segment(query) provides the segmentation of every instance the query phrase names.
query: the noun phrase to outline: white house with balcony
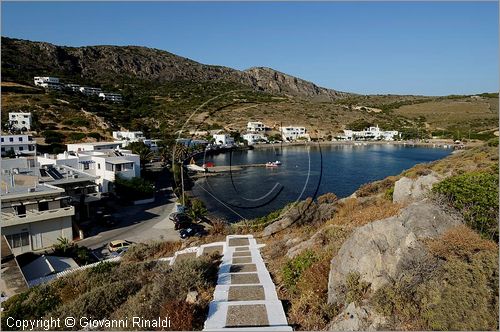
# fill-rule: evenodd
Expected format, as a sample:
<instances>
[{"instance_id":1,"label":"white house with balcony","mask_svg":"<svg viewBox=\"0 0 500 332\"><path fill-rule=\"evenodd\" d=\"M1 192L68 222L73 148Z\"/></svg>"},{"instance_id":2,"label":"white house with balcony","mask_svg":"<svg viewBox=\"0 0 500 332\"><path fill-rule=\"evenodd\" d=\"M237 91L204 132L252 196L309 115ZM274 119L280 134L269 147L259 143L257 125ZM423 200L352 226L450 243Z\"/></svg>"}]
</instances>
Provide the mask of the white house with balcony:
<instances>
[{"instance_id":1,"label":"white house with balcony","mask_svg":"<svg viewBox=\"0 0 500 332\"><path fill-rule=\"evenodd\" d=\"M248 142L248 145L253 145L255 144L264 142L264 143L268 141L268 139L265 135L258 133L247 133L242 136L243 139Z\"/></svg>"},{"instance_id":2,"label":"white house with balcony","mask_svg":"<svg viewBox=\"0 0 500 332\"><path fill-rule=\"evenodd\" d=\"M261 132L266 130L266 126L261 122L255 121L251 121L247 123L247 131L251 133L254 132Z\"/></svg>"},{"instance_id":3,"label":"white house with balcony","mask_svg":"<svg viewBox=\"0 0 500 332\"><path fill-rule=\"evenodd\" d=\"M72 220L75 210L73 206L67 206L64 190L47 184L38 184L38 177L16 174L2 175L1 191L2 195L1 208L1 229L14 255L44 249L52 246L57 243L59 238L73 239Z\"/></svg>"},{"instance_id":4,"label":"white house with balcony","mask_svg":"<svg viewBox=\"0 0 500 332\"><path fill-rule=\"evenodd\" d=\"M362 131L344 130L344 135L338 137L342 140L354 141L355 140L379 140L392 141L400 136L398 131L381 131L378 125L366 128Z\"/></svg>"},{"instance_id":5,"label":"white house with balcony","mask_svg":"<svg viewBox=\"0 0 500 332\"><path fill-rule=\"evenodd\" d=\"M299 139L303 139L309 141L310 141L310 137L305 127L293 126L288 126L284 127L280 127L280 132L284 141L294 141Z\"/></svg>"},{"instance_id":6,"label":"white house with balcony","mask_svg":"<svg viewBox=\"0 0 500 332\"><path fill-rule=\"evenodd\" d=\"M103 193L112 192L114 189L114 182L118 176L127 179L140 176L140 157L128 150L94 150L66 152L53 156L47 154L38 157L39 166L50 165L65 165L95 177L95 182L99 188L99 192Z\"/></svg>"},{"instance_id":7,"label":"white house with balcony","mask_svg":"<svg viewBox=\"0 0 500 332\"><path fill-rule=\"evenodd\" d=\"M1 155L4 156L11 150L17 156L21 155L34 156L36 155L36 143L31 136L27 135L2 135L0 138Z\"/></svg>"},{"instance_id":8,"label":"white house with balcony","mask_svg":"<svg viewBox=\"0 0 500 332\"><path fill-rule=\"evenodd\" d=\"M142 131L113 131L112 135L115 140L126 140L132 142L134 142L141 141L145 139L145 137Z\"/></svg>"},{"instance_id":9,"label":"white house with balcony","mask_svg":"<svg viewBox=\"0 0 500 332\"><path fill-rule=\"evenodd\" d=\"M233 137L232 137L228 134L214 134L213 137L214 140L214 144L219 146L226 147L231 147L235 145L235 142Z\"/></svg>"},{"instance_id":10,"label":"white house with balcony","mask_svg":"<svg viewBox=\"0 0 500 332\"><path fill-rule=\"evenodd\" d=\"M34 85L42 87L48 89L57 89L57 90L61 89L61 85L58 77L34 77Z\"/></svg>"},{"instance_id":11,"label":"white house with balcony","mask_svg":"<svg viewBox=\"0 0 500 332\"><path fill-rule=\"evenodd\" d=\"M70 152L93 151L106 150L110 150L110 149L114 150L122 148L124 143L123 141L118 141L114 142L93 142L79 143L67 144L67 151Z\"/></svg>"},{"instance_id":12,"label":"white house with balcony","mask_svg":"<svg viewBox=\"0 0 500 332\"><path fill-rule=\"evenodd\" d=\"M100 98L104 100L115 102L122 102L122 95L117 93L108 93L102 92L98 94L99 98Z\"/></svg>"},{"instance_id":13,"label":"white house with balcony","mask_svg":"<svg viewBox=\"0 0 500 332\"><path fill-rule=\"evenodd\" d=\"M89 87L80 87L79 90L82 94L89 96L96 95L94 96L98 96L101 92L102 94L102 90L101 88Z\"/></svg>"},{"instance_id":14,"label":"white house with balcony","mask_svg":"<svg viewBox=\"0 0 500 332\"><path fill-rule=\"evenodd\" d=\"M9 118L8 120L12 128L24 131L28 131L31 130L32 120L32 114L29 112L9 112Z\"/></svg>"}]
</instances>

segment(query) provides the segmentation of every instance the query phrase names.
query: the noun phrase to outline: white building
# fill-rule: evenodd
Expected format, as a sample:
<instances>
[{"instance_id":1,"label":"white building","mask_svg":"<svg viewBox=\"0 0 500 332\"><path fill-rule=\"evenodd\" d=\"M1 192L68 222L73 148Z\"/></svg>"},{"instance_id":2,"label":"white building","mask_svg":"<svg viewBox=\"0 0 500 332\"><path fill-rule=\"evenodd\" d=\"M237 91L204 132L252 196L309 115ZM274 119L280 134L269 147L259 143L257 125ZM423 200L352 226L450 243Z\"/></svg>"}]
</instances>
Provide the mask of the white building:
<instances>
[{"instance_id":1,"label":"white building","mask_svg":"<svg viewBox=\"0 0 500 332\"><path fill-rule=\"evenodd\" d=\"M70 152L91 151L108 150L112 149L113 150L122 148L124 143L123 141L117 141L115 142L97 142L79 143L67 144L67 151Z\"/></svg>"},{"instance_id":2,"label":"white building","mask_svg":"<svg viewBox=\"0 0 500 332\"><path fill-rule=\"evenodd\" d=\"M59 85L60 83L59 78L55 77L34 77L34 84L37 86L44 86L44 84Z\"/></svg>"},{"instance_id":3,"label":"white building","mask_svg":"<svg viewBox=\"0 0 500 332\"><path fill-rule=\"evenodd\" d=\"M80 87L79 90L82 93L88 96L94 95L98 96L101 92L102 94L102 89L98 88L90 87Z\"/></svg>"},{"instance_id":4,"label":"white building","mask_svg":"<svg viewBox=\"0 0 500 332\"><path fill-rule=\"evenodd\" d=\"M65 89L66 89L73 92L80 92L80 88L81 86L77 84L66 84L64 85Z\"/></svg>"},{"instance_id":5,"label":"white building","mask_svg":"<svg viewBox=\"0 0 500 332\"><path fill-rule=\"evenodd\" d=\"M252 121L247 123L247 131L250 132L258 132L265 131L266 127L265 126L262 122L252 122Z\"/></svg>"},{"instance_id":6,"label":"white building","mask_svg":"<svg viewBox=\"0 0 500 332\"><path fill-rule=\"evenodd\" d=\"M344 130L344 135L339 137L342 140L382 140L391 141L399 136L399 131L381 131L378 125L376 126L367 128L362 131Z\"/></svg>"},{"instance_id":7,"label":"white building","mask_svg":"<svg viewBox=\"0 0 500 332\"><path fill-rule=\"evenodd\" d=\"M268 140L268 139L265 135L257 133L247 133L242 136L242 138L248 142L248 145L253 145L257 143L263 142L267 142Z\"/></svg>"},{"instance_id":8,"label":"white building","mask_svg":"<svg viewBox=\"0 0 500 332\"><path fill-rule=\"evenodd\" d=\"M288 126L286 127L280 127L280 132L284 141L294 141L298 139L305 139L309 141L310 137L305 127Z\"/></svg>"},{"instance_id":9,"label":"white building","mask_svg":"<svg viewBox=\"0 0 500 332\"><path fill-rule=\"evenodd\" d=\"M2 195L1 208L1 229L14 255L18 255L24 253L47 248L57 243L59 238L73 239L72 224L72 217L75 211L73 206L67 206L63 194L65 190L46 184L38 184L38 178L34 176L29 176L17 174L3 174L1 191Z\"/></svg>"},{"instance_id":10,"label":"white building","mask_svg":"<svg viewBox=\"0 0 500 332\"><path fill-rule=\"evenodd\" d=\"M9 151L13 151L17 155L32 155L32 156L36 155L36 144L32 137L28 135L5 135L0 137L1 154L2 156L6 155Z\"/></svg>"},{"instance_id":11,"label":"white building","mask_svg":"<svg viewBox=\"0 0 500 332\"><path fill-rule=\"evenodd\" d=\"M217 145L226 147L230 147L234 146L235 143L234 138L227 134L215 134L214 136L213 134L214 144Z\"/></svg>"},{"instance_id":12,"label":"white building","mask_svg":"<svg viewBox=\"0 0 500 332\"><path fill-rule=\"evenodd\" d=\"M98 96L104 100L106 100L116 102L122 102L122 95L117 93L108 93L101 92Z\"/></svg>"},{"instance_id":13,"label":"white building","mask_svg":"<svg viewBox=\"0 0 500 332\"><path fill-rule=\"evenodd\" d=\"M123 147L127 147L129 143L134 142L142 142L154 152L158 151L159 147L158 143L162 140L156 139L146 139L142 131L113 131L113 137L116 141L114 142L117 143L121 142Z\"/></svg>"},{"instance_id":14,"label":"white building","mask_svg":"<svg viewBox=\"0 0 500 332\"><path fill-rule=\"evenodd\" d=\"M11 125L12 128L24 131L28 131L31 130L32 118L32 114L29 112L9 112L9 120L8 120Z\"/></svg>"},{"instance_id":15,"label":"white building","mask_svg":"<svg viewBox=\"0 0 500 332\"><path fill-rule=\"evenodd\" d=\"M65 152L52 157L47 154L38 157L38 161L41 166L48 165L65 165L90 175L96 177L95 182L99 187L99 192L106 193L114 190L113 184L117 176L128 179L140 176L140 157L128 150L99 150L77 150L77 152Z\"/></svg>"},{"instance_id":16,"label":"white building","mask_svg":"<svg viewBox=\"0 0 500 332\"><path fill-rule=\"evenodd\" d=\"M142 131L113 131L112 135L115 140L127 140L132 142L141 141L145 139L144 135Z\"/></svg>"}]
</instances>

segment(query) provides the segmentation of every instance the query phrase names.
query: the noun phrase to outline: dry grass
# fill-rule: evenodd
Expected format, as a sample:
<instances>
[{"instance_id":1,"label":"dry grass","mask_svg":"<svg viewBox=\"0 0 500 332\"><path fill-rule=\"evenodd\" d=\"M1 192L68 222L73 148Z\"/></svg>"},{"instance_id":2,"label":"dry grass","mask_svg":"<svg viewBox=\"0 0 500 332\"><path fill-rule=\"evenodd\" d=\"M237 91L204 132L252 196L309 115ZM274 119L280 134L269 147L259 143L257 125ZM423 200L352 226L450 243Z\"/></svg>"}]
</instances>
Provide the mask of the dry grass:
<instances>
[{"instance_id":1,"label":"dry grass","mask_svg":"<svg viewBox=\"0 0 500 332\"><path fill-rule=\"evenodd\" d=\"M126 252L122 258L122 262L142 262L148 260L152 260L164 257L168 257L172 256L177 251L181 249L182 243L178 241L176 242L159 242L141 243L137 244L133 246Z\"/></svg>"},{"instance_id":2,"label":"dry grass","mask_svg":"<svg viewBox=\"0 0 500 332\"><path fill-rule=\"evenodd\" d=\"M338 225L361 226L374 221L383 219L397 215L403 206L400 204L396 204L384 199L378 199L365 206L359 202L355 197L347 200L339 207L337 214L328 222L331 224Z\"/></svg>"},{"instance_id":3,"label":"dry grass","mask_svg":"<svg viewBox=\"0 0 500 332\"><path fill-rule=\"evenodd\" d=\"M454 258L467 259L474 254L484 250L489 251L498 251L498 245L492 241L481 238L481 236L466 226L464 225L453 228L444 233L440 238L429 240L427 244L430 252L435 256L446 259Z\"/></svg>"},{"instance_id":4,"label":"dry grass","mask_svg":"<svg viewBox=\"0 0 500 332\"><path fill-rule=\"evenodd\" d=\"M394 183L401 177L397 176L390 176L382 180L369 183L362 185L356 192L357 197L365 197L383 193L390 188L394 186Z\"/></svg>"},{"instance_id":5,"label":"dry grass","mask_svg":"<svg viewBox=\"0 0 500 332\"><path fill-rule=\"evenodd\" d=\"M462 98L455 100L449 99L438 101L431 101L423 103L402 106L394 112L397 114L411 118L416 118L420 116L425 117L427 123L436 128L450 128L472 124L477 126L476 129L486 129L498 127L498 99L494 98L483 98L478 100L474 100L469 98Z\"/></svg>"}]
</instances>

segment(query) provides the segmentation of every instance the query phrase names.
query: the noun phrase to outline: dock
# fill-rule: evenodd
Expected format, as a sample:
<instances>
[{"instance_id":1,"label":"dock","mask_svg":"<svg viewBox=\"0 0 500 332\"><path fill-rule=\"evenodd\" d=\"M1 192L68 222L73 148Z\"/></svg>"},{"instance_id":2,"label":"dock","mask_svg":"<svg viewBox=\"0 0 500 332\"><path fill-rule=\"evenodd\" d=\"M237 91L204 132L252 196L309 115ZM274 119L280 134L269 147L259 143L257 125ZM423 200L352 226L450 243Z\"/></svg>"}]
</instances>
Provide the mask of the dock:
<instances>
[{"instance_id":1,"label":"dock","mask_svg":"<svg viewBox=\"0 0 500 332\"><path fill-rule=\"evenodd\" d=\"M266 166L265 162L261 164L246 164L240 165L214 166L206 168L206 169L200 166L192 164L186 166L187 169L194 172L213 175L221 173L229 172L240 171L246 168L255 167L266 167Z\"/></svg>"}]
</instances>

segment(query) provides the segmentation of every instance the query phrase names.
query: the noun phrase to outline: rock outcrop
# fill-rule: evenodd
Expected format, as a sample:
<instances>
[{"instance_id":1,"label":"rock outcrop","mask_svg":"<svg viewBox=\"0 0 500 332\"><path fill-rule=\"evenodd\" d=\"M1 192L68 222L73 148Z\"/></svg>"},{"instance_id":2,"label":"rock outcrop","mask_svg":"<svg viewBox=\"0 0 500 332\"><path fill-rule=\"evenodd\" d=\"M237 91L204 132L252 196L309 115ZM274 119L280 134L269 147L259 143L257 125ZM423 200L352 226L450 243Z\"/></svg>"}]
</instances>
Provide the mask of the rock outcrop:
<instances>
[{"instance_id":1,"label":"rock outcrop","mask_svg":"<svg viewBox=\"0 0 500 332\"><path fill-rule=\"evenodd\" d=\"M351 302L342 312L333 319L329 326L329 331L373 331L377 330L385 324L385 318L373 312L369 307L363 306L356 306L354 302Z\"/></svg>"},{"instance_id":2,"label":"rock outcrop","mask_svg":"<svg viewBox=\"0 0 500 332\"><path fill-rule=\"evenodd\" d=\"M433 172L426 175L417 177L416 179L412 179L407 177L403 177L396 182L394 187L393 200L394 203L408 203L414 201L420 200L424 198L432 188L434 184L440 181L440 178L437 173Z\"/></svg>"},{"instance_id":3,"label":"rock outcrop","mask_svg":"<svg viewBox=\"0 0 500 332\"><path fill-rule=\"evenodd\" d=\"M405 267L413 261L418 261L424 258L426 251L425 247L421 240L438 236L448 229L461 223L461 219L428 200L423 200L407 206L399 215L367 224L357 229L344 243L336 256L332 259L329 278L328 303L343 301L343 285L349 273L356 272L360 274L362 280L370 284L373 291L394 280L404 271Z\"/></svg>"}]
</instances>

